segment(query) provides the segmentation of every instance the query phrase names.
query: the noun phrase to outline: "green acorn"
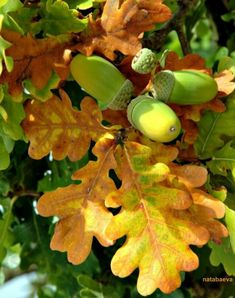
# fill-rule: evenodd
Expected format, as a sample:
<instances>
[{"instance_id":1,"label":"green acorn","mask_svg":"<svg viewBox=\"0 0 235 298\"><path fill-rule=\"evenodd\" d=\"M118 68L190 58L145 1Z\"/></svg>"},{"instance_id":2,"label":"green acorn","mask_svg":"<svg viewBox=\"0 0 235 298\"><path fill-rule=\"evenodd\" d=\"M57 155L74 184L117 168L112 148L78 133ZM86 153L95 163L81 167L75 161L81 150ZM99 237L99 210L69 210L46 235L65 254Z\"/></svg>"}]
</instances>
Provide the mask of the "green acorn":
<instances>
[{"instance_id":1,"label":"green acorn","mask_svg":"<svg viewBox=\"0 0 235 298\"><path fill-rule=\"evenodd\" d=\"M71 73L74 78L83 89L97 100L101 108L102 109L109 108L114 110L118 110L125 109L130 101L134 91L134 88L132 82L125 78L121 72L111 63L103 58L95 55L89 56L78 54L73 59L70 65L70 69Z\"/></svg>"},{"instance_id":2,"label":"green acorn","mask_svg":"<svg viewBox=\"0 0 235 298\"><path fill-rule=\"evenodd\" d=\"M173 110L169 106L162 102L154 99L146 95L141 95L131 101L127 109L128 120L132 125L146 136L152 140L162 142L169 142L175 139L179 134L181 130L181 124L177 116Z\"/></svg>"},{"instance_id":3,"label":"green acorn","mask_svg":"<svg viewBox=\"0 0 235 298\"><path fill-rule=\"evenodd\" d=\"M156 66L157 62L157 58L154 52L147 48L142 48L135 56L132 60L131 66L134 71L141 74L147 74L151 72Z\"/></svg>"},{"instance_id":4,"label":"green acorn","mask_svg":"<svg viewBox=\"0 0 235 298\"><path fill-rule=\"evenodd\" d=\"M165 70L157 73L154 77L153 84L153 88L152 92L154 97L159 100L168 103L174 103L180 105L190 105L201 104L207 102L211 100L215 97L218 92L218 87L216 81L210 76L206 74L196 70L183 70L175 71Z\"/></svg>"}]
</instances>

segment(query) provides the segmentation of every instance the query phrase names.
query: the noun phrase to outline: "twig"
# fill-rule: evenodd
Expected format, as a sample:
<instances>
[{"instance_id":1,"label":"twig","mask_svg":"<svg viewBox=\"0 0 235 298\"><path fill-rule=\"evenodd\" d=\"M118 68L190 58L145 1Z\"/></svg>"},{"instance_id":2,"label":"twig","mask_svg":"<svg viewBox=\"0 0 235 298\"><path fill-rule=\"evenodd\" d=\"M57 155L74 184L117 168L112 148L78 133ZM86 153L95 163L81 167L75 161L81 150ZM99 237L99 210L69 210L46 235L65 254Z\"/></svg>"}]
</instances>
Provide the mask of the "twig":
<instances>
[{"instance_id":1,"label":"twig","mask_svg":"<svg viewBox=\"0 0 235 298\"><path fill-rule=\"evenodd\" d=\"M167 35L171 32L169 31L175 30L177 33L181 44L182 50L185 55L189 53L190 53L190 48L189 44L185 35L183 26L185 17L187 15L191 8L193 6L199 1L197 0L178 0L178 4L179 8L178 10L170 21L160 30L153 33L148 37L143 40L143 46L154 50L158 50L162 47L165 42Z\"/></svg>"}]
</instances>

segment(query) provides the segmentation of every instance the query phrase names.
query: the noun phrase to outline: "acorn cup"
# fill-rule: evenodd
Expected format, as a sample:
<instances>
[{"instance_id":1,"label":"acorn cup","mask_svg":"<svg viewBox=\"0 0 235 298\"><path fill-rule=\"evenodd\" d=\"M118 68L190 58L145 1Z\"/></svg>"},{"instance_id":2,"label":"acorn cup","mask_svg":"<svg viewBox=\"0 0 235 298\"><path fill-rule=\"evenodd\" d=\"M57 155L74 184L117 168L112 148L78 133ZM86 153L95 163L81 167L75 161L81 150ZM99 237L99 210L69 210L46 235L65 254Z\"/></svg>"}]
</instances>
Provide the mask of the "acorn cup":
<instances>
[{"instance_id":1,"label":"acorn cup","mask_svg":"<svg viewBox=\"0 0 235 298\"><path fill-rule=\"evenodd\" d=\"M111 63L103 58L95 55L89 56L78 54L73 59L70 65L70 70L73 77L78 84L89 94L97 100L101 109L111 108L109 109L118 110L125 109L130 101L133 95L134 91L134 87L131 81L125 78L121 72Z\"/></svg>"},{"instance_id":2,"label":"acorn cup","mask_svg":"<svg viewBox=\"0 0 235 298\"><path fill-rule=\"evenodd\" d=\"M156 73L153 80L153 84L151 92L155 98L166 103L174 103L180 105L190 105L201 104L207 102L211 100L215 97L218 92L218 87L216 81L210 76L206 74L196 70L182 70L176 71L164 70Z\"/></svg>"},{"instance_id":3,"label":"acorn cup","mask_svg":"<svg viewBox=\"0 0 235 298\"><path fill-rule=\"evenodd\" d=\"M145 95L141 95L132 100L128 106L127 111L128 120L132 125L134 127L150 139L154 141L165 142L169 142L174 140L179 134L181 130L181 125L180 121L175 113L169 106L162 102L154 99L152 97Z\"/></svg>"},{"instance_id":4,"label":"acorn cup","mask_svg":"<svg viewBox=\"0 0 235 298\"><path fill-rule=\"evenodd\" d=\"M156 67L157 63L157 58L154 52L147 48L142 48L134 57L132 60L131 66L134 71L141 74L146 74L151 73L152 70Z\"/></svg>"}]
</instances>

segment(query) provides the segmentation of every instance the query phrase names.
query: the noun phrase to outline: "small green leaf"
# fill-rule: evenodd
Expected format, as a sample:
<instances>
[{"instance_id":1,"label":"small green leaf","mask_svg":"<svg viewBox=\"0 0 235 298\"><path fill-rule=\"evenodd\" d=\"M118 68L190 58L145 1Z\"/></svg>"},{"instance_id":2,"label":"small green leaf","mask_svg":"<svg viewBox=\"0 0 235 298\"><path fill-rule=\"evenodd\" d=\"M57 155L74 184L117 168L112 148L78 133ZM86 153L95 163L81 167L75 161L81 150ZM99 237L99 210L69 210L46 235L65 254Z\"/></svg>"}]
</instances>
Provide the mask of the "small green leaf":
<instances>
[{"instance_id":1,"label":"small green leaf","mask_svg":"<svg viewBox=\"0 0 235 298\"><path fill-rule=\"evenodd\" d=\"M8 180L4 177L0 177L0 197L2 196L6 196L10 190L10 185Z\"/></svg>"},{"instance_id":2,"label":"small green leaf","mask_svg":"<svg viewBox=\"0 0 235 298\"><path fill-rule=\"evenodd\" d=\"M209 242L209 246L212 250L210 257L210 262L213 266L217 266L221 263L223 266L227 274L235 276L235 265L234 267L235 261L235 255L232 249L229 237L225 238L224 238L221 244L217 244L213 242Z\"/></svg>"},{"instance_id":3,"label":"small green leaf","mask_svg":"<svg viewBox=\"0 0 235 298\"><path fill-rule=\"evenodd\" d=\"M235 59L231 58L227 56L225 56L221 58L218 65L218 72L223 72L221 71L228 69L226 70L230 70L235 76Z\"/></svg>"},{"instance_id":4,"label":"small green leaf","mask_svg":"<svg viewBox=\"0 0 235 298\"><path fill-rule=\"evenodd\" d=\"M225 142L224 140L226 139L229 141L235 137L235 93L228 98L226 105L226 111L222 113L218 113L210 111L205 112L198 125L199 129L199 135L194 146L198 156L201 159L205 159L210 158L214 155L216 151L224 146Z\"/></svg>"},{"instance_id":5,"label":"small green leaf","mask_svg":"<svg viewBox=\"0 0 235 298\"><path fill-rule=\"evenodd\" d=\"M233 176L235 177L235 148L233 145L233 141L231 141L227 143L219 150L215 151L212 157L211 161L208 162L207 165L209 167L213 174L216 174L226 176L228 170L231 170Z\"/></svg>"},{"instance_id":6,"label":"small green leaf","mask_svg":"<svg viewBox=\"0 0 235 298\"><path fill-rule=\"evenodd\" d=\"M83 10L88 9L92 7L93 7L93 2L105 2L105 0L66 0L66 1L68 4L70 8L78 9Z\"/></svg>"},{"instance_id":7,"label":"small green leaf","mask_svg":"<svg viewBox=\"0 0 235 298\"><path fill-rule=\"evenodd\" d=\"M234 21L235 19L235 10L232 11L221 16L222 19L226 22Z\"/></svg>"},{"instance_id":8,"label":"small green leaf","mask_svg":"<svg viewBox=\"0 0 235 298\"><path fill-rule=\"evenodd\" d=\"M49 168L42 179L38 181L38 186L37 191L42 192L52 191L59 187L64 187L69 185L70 184L75 183L71 178L72 174L77 170L85 165L88 161L88 154L86 154L82 159L77 162L72 162L67 159L60 161L53 160L52 162L49 162L48 167Z\"/></svg>"},{"instance_id":9,"label":"small green leaf","mask_svg":"<svg viewBox=\"0 0 235 298\"><path fill-rule=\"evenodd\" d=\"M87 19L80 19L78 16L78 12L74 9L70 9L68 4L66 2L59 0L48 0L45 5L40 12L39 12L42 18L37 22L33 24L33 31L35 34L43 30L45 34L57 35L66 33L75 32L75 33L80 32L86 28L87 23Z\"/></svg>"},{"instance_id":10,"label":"small green leaf","mask_svg":"<svg viewBox=\"0 0 235 298\"><path fill-rule=\"evenodd\" d=\"M185 297L183 293L180 289L178 289L173 292L169 294L159 293L156 294L156 298L183 298Z\"/></svg>"},{"instance_id":11,"label":"small green leaf","mask_svg":"<svg viewBox=\"0 0 235 298\"><path fill-rule=\"evenodd\" d=\"M230 238L231 247L234 254L235 254L235 211L226 207L225 221L229 232Z\"/></svg>"},{"instance_id":12,"label":"small green leaf","mask_svg":"<svg viewBox=\"0 0 235 298\"><path fill-rule=\"evenodd\" d=\"M16 31L22 34L24 33L21 27L20 26L11 15L11 13L17 11L23 7L23 5L20 0L9 0L11 1L7 1L2 7L0 5L0 15L2 15L4 16L3 21L3 27L10 30L15 31Z\"/></svg>"},{"instance_id":13,"label":"small green leaf","mask_svg":"<svg viewBox=\"0 0 235 298\"><path fill-rule=\"evenodd\" d=\"M9 48L11 45L11 43L10 43L4 39L0 36L0 74L2 73L3 67L3 61L5 65L8 72L11 72L13 68L13 64L14 64L12 57L7 57L5 52L7 48Z\"/></svg>"},{"instance_id":14,"label":"small green leaf","mask_svg":"<svg viewBox=\"0 0 235 298\"><path fill-rule=\"evenodd\" d=\"M9 229L10 225L14 218L12 214L12 208L17 198L17 197L12 198L14 199L8 199L10 198L0 200L1 211L3 212L3 216L1 220L0 221L0 232L1 230L0 239L0 262L3 260L6 255L7 251L7 248L12 245L13 241L13 234L11 230Z\"/></svg>"},{"instance_id":15,"label":"small green leaf","mask_svg":"<svg viewBox=\"0 0 235 298\"><path fill-rule=\"evenodd\" d=\"M24 82L24 86L25 88L33 97L34 98L43 102L44 102L53 96L53 94L50 89L57 88L60 78L54 71L47 83L44 87L43 89L39 89L34 86L31 80L25 80Z\"/></svg>"},{"instance_id":16,"label":"small green leaf","mask_svg":"<svg viewBox=\"0 0 235 298\"><path fill-rule=\"evenodd\" d=\"M81 298L110 298L110 297L114 298L118 298L122 297L120 289L111 285L111 283L109 284L103 284L98 282L94 280L88 276L83 274L82 274L77 277L77 279L78 283L84 288L79 293Z\"/></svg>"},{"instance_id":17,"label":"small green leaf","mask_svg":"<svg viewBox=\"0 0 235 298\"><path fill-rule=\"evenodd\" d=\"M214 59L216 60L214 61L219 60L227 56L228 56L229 52L228 48L226 47L220 47L217 52Z\"/></svg>"},{"instance_id":18,"label":"small green leaf","mask_svg":"<svg viewBox=\"0 0 235 298\"><path fill-rule=\"evenodd\" d=\"M6 149L5 145L1 136L0 137L0 170L4 170L8 167L10 163L10 159L8 151Z\"/></svg>"}]
</instances>

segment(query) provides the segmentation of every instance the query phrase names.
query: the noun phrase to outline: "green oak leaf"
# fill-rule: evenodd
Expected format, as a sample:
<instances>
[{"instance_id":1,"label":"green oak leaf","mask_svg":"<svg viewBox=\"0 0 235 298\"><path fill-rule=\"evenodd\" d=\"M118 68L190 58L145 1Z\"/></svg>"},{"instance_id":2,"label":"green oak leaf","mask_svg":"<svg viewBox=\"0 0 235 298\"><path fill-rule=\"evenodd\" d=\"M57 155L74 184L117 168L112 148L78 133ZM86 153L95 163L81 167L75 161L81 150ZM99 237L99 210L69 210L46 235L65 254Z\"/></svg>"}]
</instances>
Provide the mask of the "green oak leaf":
<instances>
[{"instance_id":1,"label":"green oak leaf","mask_svg":"<svg viewBox=\"0 0 235 298\"><path fill-rule=\"evenodd\" d=\"M0 197L4 197L7 196L8 192L9 194L10 188L10 184L7 178L2 175L1 174L0 172Z\"/></svg>"},{"instance_id":2,"label":"green oak leaf","mask_svg":"<svg viewBox=\"0 0 235 298\"><path fill-rule=\"evenodd\" d=\"M231 58L232 57L224 56L226 57L222 57L219 62L218 67L218 72L222 72L224 70L230 70L235 76L235 59Z\"/></svg>"},{"instance_id":3,"label":"green oak leaf","mask_svg":"<svg viewBox=\"0 0 235 298\"><path fill-rule=\"evenodd\" d=\"M19 24L23 32L28 32L32 33L32 28L35 21L36 20L37 20L39 8L34 8L24 7L20 7L22 8L17 9L17 11L12 12L11 15L14 20Z\"/></svg>"},{"instance_id":4,"label":"green oak leaf","mask_svg":"<svg viewBox=\"0 0 235 298\"><path fill-rule=\"evenodd\" d=\"M231 243L230 241L230 237L226 237L228 238L224 238L221 244L217 244L213 242L211 242L207 245L212 249L210 257L210 262L213 266L217 266L221 263L223 266L225 271L228 275L232 275L235 276L235 265L234 267L235 261L235 255L232 249Z\"/></svg>"},{"instance_id":5,"label":"green oak leaf","mask_svg":"<svg viewBox=\"0 0 235 298\"><path fill-rule=\"evenodd\" d=\"M43 102L44 102L53 96L53 94L50 89L57 88L58 84L61 79L60 78L56 73L57 72L52 72L52 74L46 85L41 89L36 88L33 84L31 80L24 80L24 84L23 82L25 88L33 97L34 98Z\"/></svg>"},{"instance_id":6,"label":"green oak leaf","mask_svg":"<svg viewBox=\"0 0 235 298\"><path fill-rule=\"evenodd\" d=\"M214 152L211 161L207 162L207 165L213 174L216 174L220 175L227 176L227 170L231 170L233 176L235 179L235 147L232 140L231 142L226 143L222 148Z\"/></svg>"},{"instance_id":7,"label":"green oak leaf","mask_svg":"<svg viewBox=\"0 0 235 298\"><path fill-rule=\"evenodd\" d=\"M84 288L79 292L81 298L111 298L109 297L116 298L123 297L122 293L124 289L120 287L115 286L115 287L110 284L105 285L101 283L94 280L90 277L87 275L82 274L78 275L77 280L79 284L79 285Z\"/></svg>"},{"instance_id":8,"label":"green oak leaf","mask_svg":"<svg viewBox=\"0 0 235 298\"><path fill-rule=\"evenodd\" d=\"M0 36L0 74L2 73L3 67L3 61L5 64L6 68L8 72L11 72L13 68L13 62L14 64L12 57L8 56L6 56L5 50L11 46L11 43L10 43L4 39Z\"/></svg>"},{"instance_id":9,"label":"green oak leaf","mask_svg":"<svg viewBox=\"0 0 235 298\"><path fill-rule=\"evenodd\" d=\"M227 207L226 208L225 220L229 233L230 240L231 246L231 248L234 254L235 254L235 211Z\"/></svg>"},{"instance_id":10,"label":"green oak leaf","mask_svg":"<svg viewBox=\"0 0 235 298\"><path fill-rule=\"evenodd\" d=\"M221 16L222 19L226 22L234 21L235 19L235 10L232 10L232 11Z\"/></svg>"},{"instance_id":11,"label":"green oak leaf","mask_svg":"<svg viewBox=\"0 0 235 298\"><path fill-rule=\"evenodd\" d=\"M1 209L2 217L0 220L0 232L1 230L0 239L0 262L2 262L5 257L7 253L7 249L13 244L14 237L13 233L10 229L10 226L14 218L12 214L12 208L16 198L12 199L7 198L5 199L0 199L0 205Z\"/></svg>"},{"instance_id":12,"label":"green oak leaf","mask_svg":"<svg viewBox=\"0 0 235 298\"><path fill-rule=\"evenodd\" d=\"M24 133L22 128L20 124L23 119L24 119L25 115L23 104L21 103L16 102L12 101L11 97L6 93L5 92L5 96L2 102L1 101L1 106L5 111L7 115L5 119L2 117L0 117L0 132L14 140L24 139Z\"/></svg>"},{"instance_id":13,"label":"green oak leaf","mask_svg":"<svg viewBox=\"0 0 235 298\"><path fill-rule=\"evenodd\" d=\"M4 170L8 167L10 163L10 159L9 155L12 151L14 147L15 140L25 140L24 132L21 126L21 122L25 116L24 108L22 103L14 102L11 98L7 91L5 86L2 86L0 94L0 170Z\"/></svg>"},{"instance_id":14,"label":"green oak leaf","mask_svg":"<svg viewBox=\"0 0 235 298\"><path fill-rule=\"evenodd\" d=\"M4 169L8 168L9 164L10 164L10 160L9 153L6 148L2 137L1 136L0 134L0 170L6 170Z\"/></svg>"},{"instance_id":15,"label":"green oak leaf","mask_svg":"<svg viewBox=\"0 0 235 298\"><path fill-rule=\"evenodd\" d=\"M21 27L11 15L11 13L19 10L24 6L20 0L9 0L11 1L3 1L3 3L5 2L5 4L1 6L0 4L0 16L4 17L3 18L3 28L10 29L8 30L16 31L22 34L24 33Z\"/></svg>"},{"instance_id":16,"label":"green oak leaf","mask_svg":"<svg viewBox=\"0 0 235 298\"><path fill-rule=\"evenodd\" d=\"M211 158L217 150L223 147L226 142L226 140L229 141L235 137L235 92L227 99L226 106L226 111L222 113L218 113L210 111L205 112L198 125L199 129L199 135L194 145L197 154L200 159L204 159Z\"/></svg>"},{"instance_id":17,"label":"green oak leaf","mask_svg":"<svg viewBox=\"0 0 235 298\"><path fill-rule=\"evenodd\" d=\"M39 13L41 17L39 21L34 23L32 27L34 34L39 33L42 29L44 32L44 34L54 35L58 35L73 32L79 32L83 31L86 27L87 23L87 19L80 19L78 16L78 11L74 9L70 9L68 4L64 1L60 0L48 0L40 11Z\"/></svg>"},{"instance_id":18,"label":"green oak leaf","mask_svg":"<svg viewBox=\"0 0 235 298\"><path fill-rule=\"evenodd\" d=\"M93 5L93 1L91 0L66 0L67 4L68 3L70 8L79 9L88 9L92 7ZM105 0L101 1L104 2L104 1ZM101 2L99 1L98 1L96 2Z\"/></svg>"},{"instance_id":19,"label":"green oak leaf","mask_svg":"<svg viewBox=\"0 0 235 298\"><path fill-rule=\"evenodd\" d=\"M63 160L59 161L54 160L48 163L48 166L49 170L48 170L44 173L44 177L40 180L38 181L38 185L37 189L39 192L43 192L52 191L59 187L64 187L76 182L80 185L80 181L73 181L71 178L72 174L78 169L83 167L88 162L89 158L87 153L82 159L76 162L72 162L68 159L67 158Z\"/></svg>"}]
</instances>

